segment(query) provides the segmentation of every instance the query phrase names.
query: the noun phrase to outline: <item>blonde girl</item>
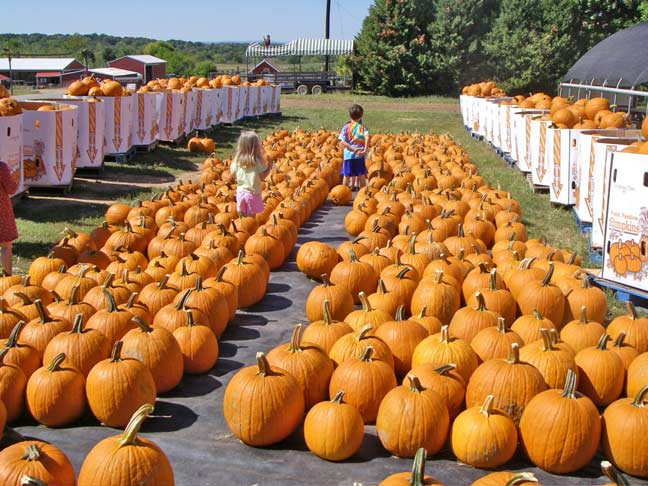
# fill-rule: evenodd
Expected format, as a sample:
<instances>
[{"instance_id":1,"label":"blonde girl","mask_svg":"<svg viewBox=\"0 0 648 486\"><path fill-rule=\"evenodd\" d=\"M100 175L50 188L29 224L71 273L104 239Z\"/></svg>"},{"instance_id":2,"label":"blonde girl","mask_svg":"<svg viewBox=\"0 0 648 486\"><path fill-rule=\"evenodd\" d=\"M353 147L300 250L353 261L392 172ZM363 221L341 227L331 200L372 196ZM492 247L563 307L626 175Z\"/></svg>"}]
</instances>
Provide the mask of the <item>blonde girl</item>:
<instances>
[{"instance_id":1,"label":"blonde girl","mask_svg":"<svg viewBox=\"0 0 648 486\"><path fill-rule=\"evenodd\" d=\"M261 140L254 131L242 131L239 137L235 153L230 168L230 182L236 180L237 186L236 196L237 204L237 211L244 216L253 216L263 211L263 206L261 183L267 176L272 168L272 163L268 162Z\"/></svg>"}]
</instances>

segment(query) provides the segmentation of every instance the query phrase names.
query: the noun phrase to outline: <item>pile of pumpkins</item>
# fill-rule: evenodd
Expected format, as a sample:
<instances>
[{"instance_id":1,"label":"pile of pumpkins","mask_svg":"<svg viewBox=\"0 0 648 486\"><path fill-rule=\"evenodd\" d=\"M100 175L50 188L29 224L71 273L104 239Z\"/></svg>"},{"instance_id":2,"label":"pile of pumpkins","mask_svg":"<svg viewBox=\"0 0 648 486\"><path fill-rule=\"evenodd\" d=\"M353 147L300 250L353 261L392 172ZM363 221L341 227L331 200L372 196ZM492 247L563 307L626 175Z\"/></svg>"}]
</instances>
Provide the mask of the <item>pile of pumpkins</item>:
<instances>
[{"instance_id":1,"label":"pile of pumpkins","mask_svg":"<svg viewBox=\"0 0 648 486\"><path fill-rule=\"evenodd\" d=\"M190 152L199 153L205 153L210 154L214 152L215 148L215 143L213 139L209 137L199 137L197 131L195 136L190 138L187 144L187 148Z\"/></svg>"},{"instance_id":2,"label":"pile of pumpkins","mask_svg":"<svg viewBox=\"0 0 648 486\"><path fill-rule=\"evenodd\" d=\"M14 116L18 115L22 113L22 109L19 103L14 99L10 97L10 93L4 86L0 84L0 117L9 116Z\"/></svg>"},{"instance_id":3,"label":"pile of pumpkins","mask_svg":"<svg viewBox=\"0 0 648 486\"><path fill-rule=\"evenodd\" d=\"M484 81L486 82L477 83L465 86L462 89L461 94L478 97L503 97L507 94L501 89L497 87L495 81Z\"/></svg>"},{"instance_id":4,"label":"pile of pumpkins","mask_svg":"<svg viewBox=\"0 0 648 486\"><path fill-rule=\"evenodd\" d=\"M151 412L157 394L176 388L184 373L204 374L218 361L218 339L239 308L249 307L264 297L270 270L280 266L297 241L297 230L326 198L330 188L336 183L342 156L335 134L322 130L314 132L278 130L264 142L274 166L264 184L264 211L252 218L237 215L234 186L229 184L229 163L212 156L205 160L199 182L183 182L133 207L117 203L107 208L104 223L87 234L65 229L65 236L48 254L33 261L26 276L0 276L0 431L27 412L40 424L55 427L73 424L88 408L98 421L111 427L126 428L121 440L144 451L149 442L135 436L143 419ZM19 484L23 473L49 484L67 484L71 468L66 458L50 444L20 441L0 452L0 484ZM110 456L105 453L108 444L95 446L105 452L100 456L90 454L81 469L78 485L174 484L167 459L124 454L119 461L131 462L112 483L103 474ZM57 457L53 463L44 457Z\"/></svg>"},{"instance_id":5,"label":"pile of pumpkins","mask_svg":"<svg viewBox=\"0 0 648 486\"><path fill-rule=\"evenodd\" d=\"M358 192L344 222L347 232L356 238L335 248L314 240L300 246L296 265L307 277L323 280L308 296L305 309L310 325L296 325L291 340L257 356L257 364L238 371L226 388L223 406L225 420L233 434L248 445L267 446L287 438L303 421L305 442L311 452L332 462L350 457L360 448L365 424L375 423L377 436L390 455L413 458L421 446L432 456L447 444L460 462L488 470L505 465L518 450L518 442L533 464L556 475L575 472L590 463L600 444L606 457L625 474L648 477L648 447L642 437L648 433L648 318L639 318L630 303L627 315L616 316L606 328L607 302L603 291L591 286L577 254L549 245L543 238L529 239L518 202L505 192L487 185L464 149L445 134L374 135L368 163L369 183ZM329 197L341 204L350 197L349 188L333 187Z\"/></svg>"},{"instance_id":6,"label":"pile of pumpkins","mask_svg":"<svg viewBox=\"0 0 648 486\"><path fill-rule=\"evenodd\" d=\"M91 96L120 97L132 94L117 81L106 79L99 82L92 76L87 76L80 80L72 82L67 89L66 94L72 96Z\"/></svg>"},{"instance_id":7,"label":"pile of pumpkins","mask_svg":"<svg viewBox=\"0 0 648 486\"><path fill-rule=\"evenodd\" d=\"M155 92L171 90L177 90L181 92L185 92L190 91L194 88L211 89L216 89L225 86L266 86L270 84L267 81L260 79L253 83L246 81L242 81L240 75L219 75L210 80L205 77L192 76L188 77L173 77L166 79L163 78L150 81L139 89L137 93Z\"/></svg>"}]
</instances>

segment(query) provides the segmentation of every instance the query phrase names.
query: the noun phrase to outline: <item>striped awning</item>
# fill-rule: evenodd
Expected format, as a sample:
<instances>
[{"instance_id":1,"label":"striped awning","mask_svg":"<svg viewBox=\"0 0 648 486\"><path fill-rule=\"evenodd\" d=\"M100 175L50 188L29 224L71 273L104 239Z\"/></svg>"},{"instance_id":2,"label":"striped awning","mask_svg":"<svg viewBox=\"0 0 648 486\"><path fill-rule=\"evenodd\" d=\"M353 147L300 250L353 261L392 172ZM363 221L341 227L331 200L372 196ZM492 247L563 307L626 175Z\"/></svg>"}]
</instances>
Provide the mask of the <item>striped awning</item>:
<instances>
[{"instance_id":1,"label":"striped awning","mask_svg":"<svg viewBox=\"0 0 648 486\"><path fill-rule=\"evenodd\" d=\"M246 56L250 57L254 56L263 57L273 57L299 55L348 55L353 53L353 40L323 39L297 39L282 45L272 45L267 47L257 42L251 43L246 50Z\"/></svg>"}]
</instances>

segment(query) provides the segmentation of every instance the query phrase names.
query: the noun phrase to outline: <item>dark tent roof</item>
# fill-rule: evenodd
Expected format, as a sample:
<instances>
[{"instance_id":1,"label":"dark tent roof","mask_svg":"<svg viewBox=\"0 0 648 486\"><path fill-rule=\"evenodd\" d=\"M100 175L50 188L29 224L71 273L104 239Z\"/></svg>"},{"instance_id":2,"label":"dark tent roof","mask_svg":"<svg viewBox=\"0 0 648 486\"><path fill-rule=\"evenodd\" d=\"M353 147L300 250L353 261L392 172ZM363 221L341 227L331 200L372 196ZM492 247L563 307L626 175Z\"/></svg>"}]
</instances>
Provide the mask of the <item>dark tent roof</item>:
<instances>
[{"instance_id":1,"label":"dark tent roof","mask_svg":"<svg viewBox=\"0 0 648 486\"><path fill-rule=\"evenodd\" d=\"M644 22L618 32L597 44L577 61L564 77L563 81L567 82L571 80L589 84L594 80L600 85L604 80L608 86L634 87L648 81L648 22Z\"/></svg>"}]
</instances>

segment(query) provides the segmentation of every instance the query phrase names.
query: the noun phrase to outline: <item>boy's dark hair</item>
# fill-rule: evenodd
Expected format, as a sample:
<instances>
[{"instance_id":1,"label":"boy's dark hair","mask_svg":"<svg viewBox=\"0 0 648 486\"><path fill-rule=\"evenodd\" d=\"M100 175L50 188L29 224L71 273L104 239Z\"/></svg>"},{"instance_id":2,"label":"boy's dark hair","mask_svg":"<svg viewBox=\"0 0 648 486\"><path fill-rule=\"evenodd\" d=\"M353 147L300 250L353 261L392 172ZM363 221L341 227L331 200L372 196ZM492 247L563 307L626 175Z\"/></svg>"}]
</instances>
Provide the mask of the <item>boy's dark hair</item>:
<instances>
[{"instance_id":1,"label":"boy's dark hair","mask_svg":"<svg viewBox=\"0 0 648 486\"><path fill-rule=\"evenodd\" d=\"M363 107L357 104L353 104L349 109L349 115L351 119L355 121L361 119L363 116L364 112Z\"/></svg>"}]
</instances>

